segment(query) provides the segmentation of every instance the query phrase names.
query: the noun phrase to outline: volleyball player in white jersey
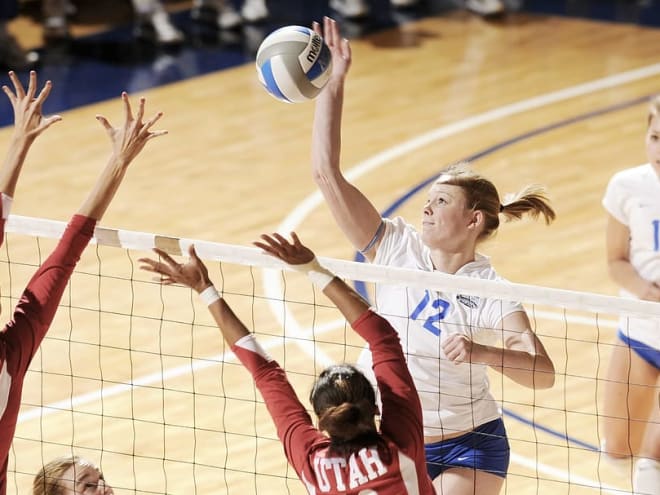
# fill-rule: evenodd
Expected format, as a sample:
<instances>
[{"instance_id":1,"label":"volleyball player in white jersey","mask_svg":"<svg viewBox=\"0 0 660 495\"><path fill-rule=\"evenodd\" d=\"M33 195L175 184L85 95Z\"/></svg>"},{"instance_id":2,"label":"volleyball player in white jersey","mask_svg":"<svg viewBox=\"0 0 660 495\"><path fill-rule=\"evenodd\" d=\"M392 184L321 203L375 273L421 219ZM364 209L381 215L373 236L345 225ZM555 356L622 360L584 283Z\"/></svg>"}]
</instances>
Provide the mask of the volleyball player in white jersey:
<instances>
[{"instance_id":1,"label":"volleyball player in white jersey","mask_svg":"<svg viewBox=\"0 0 660 495\"><path fill-rule=\"evenodd\" d=\"M640 456L635 467L636 492L647 494L660 494L660 413L658 399L660 372L660 319L622 318L619 323L618 340L612 351L605 388L604 406L601 417L603 452L614 457ZM645 142L649 163L620 171L611 178L603 199L603 204L608 213L607 233L606 237L608 265L611 278L619 285L623 296L660 302L660 95L651 101Z\"/></svg>"},{"instance_id":2,"label":"volleyball player in white jersey","mask_svg":"<svg viewBox=\"0 0 660 495\"><path fill-rule=\"evenodd\" d=\"M487 368L492 367L522 385L537 388L551 387L554 382L554 365L534 333L524 309L520 304L461 295L379 285L374 299L378 310L387 317L399 333L422 404L425 436L427 467L438 493L491 495L499 493L508 468L509 446L498 406L489 391ZM325 18L323 29L315 23L315 31L322 33L333 55L333 72L328 84L317 99L314 123L312 160L314 178L338 224L355 247L374 263L488 279L500 279L488 259L476 252L476 246L495 232L499 225L499 216L514 220L526 213L544 216L548 224L555 216L540 188L528 187L509 202L501 205L497 191L491 182L462 165L447 169L432 186L424 208L421 234L400 218L384 219L365 196L344 178L340 169L340 132L344 82L351 62L349 41L340 38L338 27L332 19ZM499 338L505 346L494 346Z\"/></svg>"}]
</instances>

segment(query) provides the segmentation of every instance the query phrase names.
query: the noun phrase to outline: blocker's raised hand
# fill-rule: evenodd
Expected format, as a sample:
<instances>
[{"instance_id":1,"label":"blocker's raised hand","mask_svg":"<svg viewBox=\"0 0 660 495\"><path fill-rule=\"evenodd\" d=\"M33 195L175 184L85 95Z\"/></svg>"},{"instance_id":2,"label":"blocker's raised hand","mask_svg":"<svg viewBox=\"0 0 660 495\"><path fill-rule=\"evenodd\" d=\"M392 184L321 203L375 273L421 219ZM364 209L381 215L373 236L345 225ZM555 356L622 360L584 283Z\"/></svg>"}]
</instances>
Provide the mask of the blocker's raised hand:
<instances>
[{"instance_id":1,"label":"blocker's raised hand","mask_svg":"<svg viewBox=\"0 0 660 495\"><path fill-rule=\"evenodd\" d=\"M113 146L113 153L122 161L129 163L138 155L148 141L154 138L167 134L167 130L151 131L151 127L162 117L163 113L159 112L146 122L143 122L146 101L144 97L140 97L137 114L134 116L127 92L123 92L121 97L124 104L125 114L125 118L123 126L119 127L113 127L109 122L107 118L101 115L96 116L97 120L103 125L111 139Z\"/></svg>"},{"instance_id":2,"label":"blocker's raised hand","mask_svg":"<svg viewBox=\"0 0 660 495\"><path fill-rule=\"evenodd\" d=\"M31 142L46 129L56 122L61 121L61 116L55 115L48 117L44 117L42 113L42 106L50 93L52 86L51 81L47 81L37 96L38 81L36 71L30 71L28 87L26 92L15 72L11 71L8 74L14 88L14 92L8 86L2 86L2 90L7 96L12 106L14 113L14 135L18 138L24 138Z\"/></svg>"},{"instance_id":3,"label":"blocker's raised hand","mask_svg":"<svg viewBox=\"0 0 660 495\"><path fill-rule=\"evenodd\" d=\"M305 264L310 262L316 257L313 251L301 243L296 233L291 233L292 243L278 233L274 233L270 235L264 233L260 237L263 242L254 240L253 244L263 250L270 255L279 259L292 266Z\"/></svg>"},{"instance_id":4,"label":"blocker's raised hand","mask_svg":"<svg viewBox=\"0 0 660 495\"><path fill-rule=\"evenodd\" d=\"M189 248L189 260L184 263L179 263L163 250L154 247L153 251L159 256L159 260L155 260L148 258L142 258L138 260L141 264L140 269L150 272L156 273L160 275L160 282L165 285L180 284L190 288L198 292L201 292L212 284L209 277L207 268L197 254L193 244Z\"/></svg>"}]
</instances>

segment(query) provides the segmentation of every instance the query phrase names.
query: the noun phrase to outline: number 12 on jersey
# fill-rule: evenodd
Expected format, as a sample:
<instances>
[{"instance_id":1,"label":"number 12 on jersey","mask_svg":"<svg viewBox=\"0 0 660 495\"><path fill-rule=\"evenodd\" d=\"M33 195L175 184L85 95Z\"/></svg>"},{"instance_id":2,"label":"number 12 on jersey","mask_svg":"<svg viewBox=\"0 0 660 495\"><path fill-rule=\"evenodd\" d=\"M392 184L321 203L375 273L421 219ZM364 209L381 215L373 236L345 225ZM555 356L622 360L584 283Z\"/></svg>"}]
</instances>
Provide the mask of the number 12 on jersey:
<instances>
[{"instance_id":1,"label":"number 12 on jersey","mask_svg":"<svg viewBox=\"0 0 660 495\"><path fill-rule=\"evenodd\" d=\"M451 305L448 301L438 298L432 300L430 291L426 290L425 295L410 315L410 319L416 321L422 312L429 306L434 310L424 319L423 327L430 332L437 336L439 336L441 332L440 322L444 319Z\"/></svg>"}]
</instances>

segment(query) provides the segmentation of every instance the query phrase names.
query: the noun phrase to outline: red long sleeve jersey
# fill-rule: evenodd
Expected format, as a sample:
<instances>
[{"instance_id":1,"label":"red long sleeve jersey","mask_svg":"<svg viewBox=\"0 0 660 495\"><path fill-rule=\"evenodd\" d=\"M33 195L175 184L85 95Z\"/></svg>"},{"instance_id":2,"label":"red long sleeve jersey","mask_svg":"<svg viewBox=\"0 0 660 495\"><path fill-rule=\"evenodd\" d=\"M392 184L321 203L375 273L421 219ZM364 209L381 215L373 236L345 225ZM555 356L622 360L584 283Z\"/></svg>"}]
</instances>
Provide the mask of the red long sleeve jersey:
<instances>
[{"instance_id":1,"label":"red long sleeve jersey","mask_svg":"<svg viewBox=\"0 0 660 495\"><path fill-rule=\"evenodd\" d=\"M363 448L347 457L339 456L328 451L329 439L313 426L311 418L297 397L282 368L274 361L268 359L252 341L243 339L231 348L251 373L273 419L287 458L305 485L309 494L434 495L435 491L426 471L421 407L413 381L407 368L398 337L388 322L373 311L367 311L353 324L353 328L368 342L373 356L373 367L382 399L381 434L387 448L387 453L375 446Z\"/></svg>"},{"instance_id":2,"label":"red long sleeve jersey","mask_svg":"<svg viewBox=\"0 0 660 495\"><path fill-rule=\"evenodd\" d=\"M55 249L33 276L23 293L10 319L0 334L0 495L4 495L6 491L8 456L17 423L24 377L31 361L46 333L54 317L61 298L72 273L83 251L93 235L96 221L76 214L71 220L66 230ZM4 236L4 215L2 215L0 230L0 245Z\"/></svg>"}]
</instances>

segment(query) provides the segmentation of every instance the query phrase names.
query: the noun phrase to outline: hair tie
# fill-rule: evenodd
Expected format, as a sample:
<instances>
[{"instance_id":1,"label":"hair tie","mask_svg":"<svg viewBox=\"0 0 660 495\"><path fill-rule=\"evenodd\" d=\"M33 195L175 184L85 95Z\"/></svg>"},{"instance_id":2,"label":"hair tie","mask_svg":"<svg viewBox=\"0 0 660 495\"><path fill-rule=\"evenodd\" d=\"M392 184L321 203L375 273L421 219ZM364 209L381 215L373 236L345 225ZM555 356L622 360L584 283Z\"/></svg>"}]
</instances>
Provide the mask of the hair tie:
<instances>
[{"instance_id":1,"label":"hair tie","mask_svg":"<svg viewBox=\"0 0 660 495\"><path fill-rule=\"evenodd\" d=\"M500 204L499 209L499 211L500 213L504 211L505 206L502 204Z\"/></svg>"}]
</instances>

